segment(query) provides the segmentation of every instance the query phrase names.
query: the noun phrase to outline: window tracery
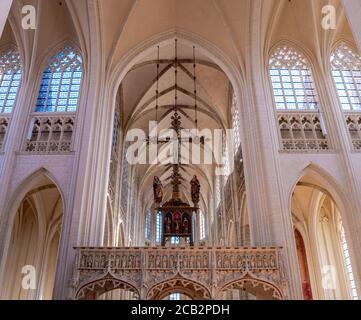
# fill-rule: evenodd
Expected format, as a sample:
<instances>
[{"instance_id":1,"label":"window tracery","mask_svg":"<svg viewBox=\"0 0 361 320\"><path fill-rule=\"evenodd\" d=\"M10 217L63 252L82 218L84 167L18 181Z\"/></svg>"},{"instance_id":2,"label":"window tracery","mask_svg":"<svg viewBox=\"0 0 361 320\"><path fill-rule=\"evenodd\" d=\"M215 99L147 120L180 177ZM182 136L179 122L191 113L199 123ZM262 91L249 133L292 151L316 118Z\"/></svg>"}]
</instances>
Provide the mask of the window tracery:
<instances>
[{"instance_id":1,"label":"window tracery","mask_svg":"<svg viewBox=\"0 0 361 320\"><path fill-rule=\"evenodd\" d=\"M16 98L22 75L21 68L20 55L18 51L15 47L10 47L0 51L0 114L3 113L9 114L12 113Z\"/></svg>"},{"instance_id":2,"label":"window tracery","mask_svg":"<svg viewBox=\"0 0 361 320\"><path fill-rule=\"evenodd\" d=\"M82 78L82 58L79 52L70 46L66 46L60 50L51 58L47 67L43 73L35 109L30 122L30 126L24 148L26 152L35 153L65 153L73 151L72 145L74 134L75 114L78 108L80 91Z\"/></svg>"},{"instance_id":3,"label":"window tracery","mask_svg":"<svg viewBox=\"0 0 361 320\"><path fill-rule=\"evenodd\" d=\"M38 98L36 104L36 112L76 112L78 107L80 90L82 78L82 58L75 48L68 46L63 48L55 55L51 58L48 66L43 73Z\"/></svg>"},{"instance_id":4,"label":"window tracery","mask_svg":"<svg viewBox=\"0 0 361 320\"><path fill-rule=\"evenodd\" d=\"M318 100L311 69L307 60L303 55L287 45L284 45L276 49L270 57L269 62L269 74L271 82L279 129L282 149L288 151L326 150L330 148L327 138L327 134L322 113L320 113Z\"/></svg>"},{"instance_id":5,"label":"window tracery","mask_svg":"<svg viewBox=\"0 0 361 320\"><path fill-rule=\"evenodd\" d=\"M355 280L352 268L350 257L349 250L345 234L345 232L342 221L340 221L339 224L339 229L340 243L341 245L344 262L345 267L349 282L350 290L352 299L357 300L358 300L358 296L356 286Z\"/></svg>"},{"instance_id":6,"label":"window tracery","mask_svg":"<svg viewBox=\"0 0 361 320\"><path fill-rule=\"evenodd\" d=\"M206 238L205 231L205 218L203 213L200 209L199 214L199 220L200 236L200 240L204 240Z\"/></svg>"},{"instance_id":7,"label":"window tracery","mask_svg":"<svg viewBox=\"0 0 361 320\"><path fill-rule=\"evenodd\" d=\"M341 43L334 51L331 55L330 62L331 62L332 74L342 109L345 114L345 119L354 150L361 150L361 56L354 51L345 43Z\"/></svg>"}]
</instances>

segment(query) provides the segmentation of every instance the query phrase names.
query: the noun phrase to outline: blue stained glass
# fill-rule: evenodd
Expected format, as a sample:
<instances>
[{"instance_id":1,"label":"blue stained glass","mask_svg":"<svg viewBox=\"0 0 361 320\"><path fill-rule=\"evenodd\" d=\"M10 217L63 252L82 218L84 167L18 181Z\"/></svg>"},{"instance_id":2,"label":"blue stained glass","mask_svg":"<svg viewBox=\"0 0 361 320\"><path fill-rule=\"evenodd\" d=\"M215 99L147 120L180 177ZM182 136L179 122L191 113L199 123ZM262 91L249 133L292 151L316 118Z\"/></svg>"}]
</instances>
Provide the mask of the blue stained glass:
<instances>
[{"instance_id":1,"label":"blue stained glass","mask_svg":"<svg viewBox=\"0 0 361 320\"><path fill-rule=\"evenodd\" d=\"M49 78L50 79L46 78L43 78L41 82L41 86L46 86L46 87L51 83L51 79Z\"/></svg>"},{"instance_id":2,"label":"blue stained glass","mask_svg":"<svg viewBox=\"0 0 361 320\"><path fill-rule=\"evenodd\" d=\"M77 99L79 97L79 93L77 92L71 92L69 96L70 99Z\"/></svg>"},{"instance_id":3,"label":"blue stained glass","mask_svg":"<svg viewBox=\"0 0 361 320\"><path fill-rule=\"evenodd\" d=\"M42 99L38 98L37 103L38 106L42 105L43 107L45 105L46 99Z\"/></svg>"},{"instance_id":4,"label":"blue stained glass","mask_svg":"<svg viewBox=\"0 0 361 320\"><path fill-rule=\"evenodd\" d=\"M44 107L42 106L36 106L36 110L35 108L36 112L44 112Z\"/></svg>"},{"instance_id":5,"label":"blue stained glass","mask_svg":"<svg viewBox=\"0 0 361 320\"><path fill-rule=\"evenodd\" d=\"M52 73L47 71L43 73L43 80L48 79L50 79L52 74Z\"/></svg>"},{"instance_id":6,"label":"blue stained glass","mask_svg":"<svg viewBox=\"0 0 361 320\"><path fill-rule=\"evenodd\" d=\"M66 106L67 102L67 99L59 99L58 102L58 107L61 106Z\"/></svg>"},{"instance_id":7,"label":"blue stained glass","mask_svg":"<svg viewBox=\"0 0 361 320\"><path fill-rule=\"evenodd\" d=\"M46 112L55 112L55 110L54 106L48 104L46 108Z\"/></svg>"},{"instance_id":8,"label":"blue stained glass","mask_svg":"<svg viewBox=\"0 0 361 320\"><path fill-rule=\"evenodd\" d=\"M75 84L80 85L81 83L81 78L73 78L72 83L73 84Z\"/></svg>"},{"instance_id":9,"label":"blue stained glass","mask_svg":"<svg viewBox=\"0 0 361 320\"><path fill-rule=\"evenodd\" d=\"M52 99L48 99L47 104L49 106L54 106L56 102L56 99L50 98Z\"/></svg>"},{"instance_id":10,"label":"blue stained glass","mask_svg":"<svg viewBox=\"0 0 361 320\"><path fill-rule=\"evenodd\" d=\"M59 97L61 99L67 99L68 97L68 92L60 92Z\"/></svg>"},{"instance_id":11,"label":"blue stained glass","mask_svg":"<svg viewBox=\"0 0 361 320\"><path fill-rule=\"evenodd\" d=\"M36 110L39 110L39 106L45 104L46 99L48 99L46 108L46 112L71 112L76 111L78 104L78 100L82 74L81 56L77 52L77 51L69 47L65 47L51 58L48 68L45 70L39 92L39 96ZM72 71L76 69L76 73ZM50 85L50 91L48 89ZM68 97L70 98L68 102Z\"/></svg>"},{"instance_id":12,"label":"blue stained glass","mask_svg":"<svg viewBox=\"0 0 361 320\"><path fill-rule=\"evenodd\" d=\"M60 84L60 79L53 79L51 83L51 87L54 88L58 88Z\"/></svg>"},{"instance_id":13,"label":"blue stained glass","mask_svg":"<svg viewBox=\"0 0 361 320\"><path fill-rule=\"evenodd\" d=\"M71 79L72 77L72 72L70 71L65 71L63 74L63 79Z\"/></svg>"},{"instance_id":14,"label":"blue stained glass","mask_svg":"<svg viewBox=\"0 0 361 320\"><path fill-rule=\"evenodd\" d=\"M5 113L11 113L12 111L12 104L11 107L5 107L4 112Z\"/></svg>"},{"instance_id":15,"label":"blue stained glass","mask_svg":"<svg viewBox=\"0 0 361 320\"><path fill-rule=\"evenodd\" d=\"M14 103L14 99L8 99L5 106L10 107L12 107Z\"/></svg>"},{"instance_id":16,"label":"blue stained glass","mask_svg":"<svg viewBox=\"0 0 361 320\"><path fill-rule=\"evenodd\" d=\"M49 93L48 97L51 98L48 100L53 100L55 103L57 96L58 98L58 93L54 91L53 91Z\"/></svg>"},{"instance_id":17,"label":"blue stained glass","mask_svg":"<svg viewBox=\"0 0 361 320\"><path fill-rule=\"evenodd\" d=\"M66 111L71 112L75 112L76 110L76 106L68 106L68 110Z\"/></svg>"},{"instance_id":18,"label":"blue stained glass","mask_svg":"<svg viewBox=\"0 0 361 320\"><path fill-rule=\"evenodd\" d=\"M57 108L57 112L66 112L66 108L64 104L64 106L62 105L58 105Z\"/></svg>"},{"instance_id":19,"label":"blue stained glass","mask_svg":"<svg viewBox=\"0 0 361 320\"><path fill-rule=\"evenodd\" d=\"M0 99L3 100L5 100L7 95L2 93L0 95Z\"/></svg>"},{"instance_id":20,"label":"blue stained glass","mask_svg":"<svg viewBox=\"0 0 361 320\"><path fill-rule=\"evenodd\" d=\"M78 101L77 99L69 99L69 104L72 105L77 105Z\"/></svg>"}]
</instances>

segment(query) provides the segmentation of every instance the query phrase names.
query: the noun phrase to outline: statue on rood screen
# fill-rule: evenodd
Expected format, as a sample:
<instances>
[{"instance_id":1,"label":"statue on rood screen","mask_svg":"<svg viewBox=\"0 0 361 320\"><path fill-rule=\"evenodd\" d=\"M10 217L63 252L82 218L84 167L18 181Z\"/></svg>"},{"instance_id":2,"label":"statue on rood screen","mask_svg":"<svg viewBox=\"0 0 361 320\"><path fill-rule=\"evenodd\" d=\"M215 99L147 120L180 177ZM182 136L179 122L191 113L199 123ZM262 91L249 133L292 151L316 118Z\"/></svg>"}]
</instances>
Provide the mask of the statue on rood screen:
<instances>
[{"instance_id":1,"label":"statue on rood screen","mask_svg":"<svg viewBox=\"0 0 361 320\"><path fill-rule=\"evenodd\" d=\"M153 184L153 188L154 200L157 204L160 204L162 202L163 198L163 188L162 184L160 180L156 175L154 178Z\"/></svg>"},{"instance_id":2,"label":"statue on rood screen","mask_svg":"<svg viewBox=\"0 0 361 320\"><path fill-rule=\"evenodd\" d=\"M190 183L191 185L191 195L193 203L196 205L199 203L200 197L200 183L196 175L194 175L194 176Z\"/></svg>"}]
</instances>

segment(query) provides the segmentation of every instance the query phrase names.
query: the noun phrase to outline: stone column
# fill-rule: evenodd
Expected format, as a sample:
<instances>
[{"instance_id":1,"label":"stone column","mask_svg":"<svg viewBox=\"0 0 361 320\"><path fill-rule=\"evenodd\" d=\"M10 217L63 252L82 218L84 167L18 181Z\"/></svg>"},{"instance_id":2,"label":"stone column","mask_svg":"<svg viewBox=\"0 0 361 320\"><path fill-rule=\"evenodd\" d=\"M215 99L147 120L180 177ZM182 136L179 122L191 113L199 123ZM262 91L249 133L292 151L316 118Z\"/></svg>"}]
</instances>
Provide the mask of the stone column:
<instances>
[{"instance_id":1,"label":"stone column","mask_svg":"<svg viewBox=\"0 0 361 320\"><path fill-rule=\"evenodd\" d=\"M278 137L272 106L272 97L268 96L269 91L265 85L265 78L267 74L264 68L264 50L262 38L262 29L259 21L262 21L262 0L253 0L251 4L251 10L249 38L250 44L246 60L245 79L245 84L247 95L245 95L246 101L243 123L245 138L243 142L245 173L251 237L252 246L283 246L283 260L288 281L290 294L289 299L302 299L302 288L300 279L297 273L298 266L292 226L292 221L282 175L282 171L279 154Z\"/></svg>"},{"instance_id":2,"label":"stone column","mask_svg":"<svg viewBox=\"0 0 361 320\"><path fill-rule=\"evenodd\" d=\"M3 32L8 16L13 0L1 0L0 5L0 39L1 37Z\"/></svg>"}]
</instances>

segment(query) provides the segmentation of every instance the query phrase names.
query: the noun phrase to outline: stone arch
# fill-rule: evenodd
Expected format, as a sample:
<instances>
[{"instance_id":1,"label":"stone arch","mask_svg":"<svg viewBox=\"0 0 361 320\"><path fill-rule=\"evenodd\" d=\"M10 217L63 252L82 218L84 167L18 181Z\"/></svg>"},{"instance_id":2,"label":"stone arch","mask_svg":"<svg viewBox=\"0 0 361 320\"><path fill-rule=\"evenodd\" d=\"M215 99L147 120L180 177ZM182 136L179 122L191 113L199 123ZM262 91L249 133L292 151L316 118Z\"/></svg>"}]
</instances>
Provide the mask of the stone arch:
<instances>
[{"instance_id":1,"label":"stone arch","mask_svg":"<svg viewBox=\"0 0 361 320\"><path fill-rule=\"evenodd\" d=\"M4 223L2 232L1 275L2 282L6 291L0 293L7 299L30 299L39 298L48 299L52 297L54 285L61 234L62 223L64 215L64 197L57 183L50 173L42 167L23 181L15 191L5 210ZM29 265L35 267L36 277L36 289L28 292L21 289L21 270L24 265ZM6 286L14 289L6 289Z\"/></svg>"},{"instance_id":2,"label":"stone arch","mask_svg":"<svg viewBox=\"0 0 361 320\"><path fill-rule=\"evenodd\" d=\"M194 300L211 300L211 294L208 288L207 289L204 285L192 280L187 279L179 276L174 278L158 283L149 289L146 295L147 300L162 300L167 296L172 293L179 293L184 294Z\"/></svg>"},{"instance_id":3,"label":"stone arch","mask_svg":"<svg viewBox=\"0 0 361 320\"><path fill-rule=\"evenodd\" d=\"M75 300L95 300L101 295L107 292L119 289L127 290L136 294L139 299L140 295L139 290L133 285L126 281L120 280L108 275L103 278L93 281L84 285L77 290L75 294Z\"/></svg>"},{"instance_id":4,"label":"stone arch","mask_svg":"<svg viewBox=\"0 0 361 320\"><path fill-rule=\"evenodd\" d=\"M289 197L289 213L293 210L295 205L297 206L296 210L300 209L303 201L303 214L297 219L293 221L293 224L298 230L302 236L304 243L309 273L310 285L312 289L312 294L315 299L349 299L350 292L348 274L350 271L345 270L345 263L339 235L339 221L344 222L346 233L348 233L350 220L349 213L352 212L352 203L347 198L340 185L332 175L322 168L312 163L298 175L297 180L293 185ZM338 275L334 285L334 290L329 290L325 289L322 284L322 279L325 267L332 265ZM349 242L348 246L350 249L350 259L353 260L353 254L358 254L352 249L354 244ZM309 292L303 292L304 297L309 296ZM352 264L355 269L356 264ZM299 270L301 276L302 270ZM357 277L357 273L353 275Z\"/></svg>"},{"instance_id":5,"label":"stone arch","mask_svg":"<svg viewBox=\"0 0 361 320\"><path fill-rule=\"evenodd\" d=\"M281 289L277 286L271 282L255 278L249 274L244 277L230 282L224 285L219 291L218 298L220 298L222 293L228 290L237 289L246 291L260 298L260 300L284 300L284 296Z\"/></svg>"},{"instance_id":6,"label":"stone arch","mask_svg":"<svg viewBox=\"0 0 361 320\"><path fill-rule=\"evenodd\" d=\"M311 163L303 169L292 184L290 191L288 192L289 206L289 210L291 210L291 203L293 192L299 182L306 176L310 176L314 177L318 184L314 184L322 188L328 192L335 202L339 207L342 212L347 212L351 210L348 203L347 198L345 194L342 190L342 188L333 176L324 169L317 165L313 163Z\"/></svg>"},{"instance_id":7,"label":"stone arch","mask_svg":"<svg viewBox=\"0 0 361 320\"><path fill-rule=\"evenodd\" d=\"M234 89L237 100L237 106L240 107L242 96L244 99L243 91L240 89L245 87L243 74L245 74L242 66L240 66L241 70L239 70L234 64L220 49L210 42L195 34L184 30L175 29L171 29L165 32L157 34L142 42L136 47L127 52L127 53L116 66L113 71L109 76L112 100L114 106L117 91L120 84L129 70L143 57L147 56L148 54L157 44L170 41L175 37L186 43L195 43L200 51L207 54L223 71L231 82Z\"/></svg>"}]
</instances>

